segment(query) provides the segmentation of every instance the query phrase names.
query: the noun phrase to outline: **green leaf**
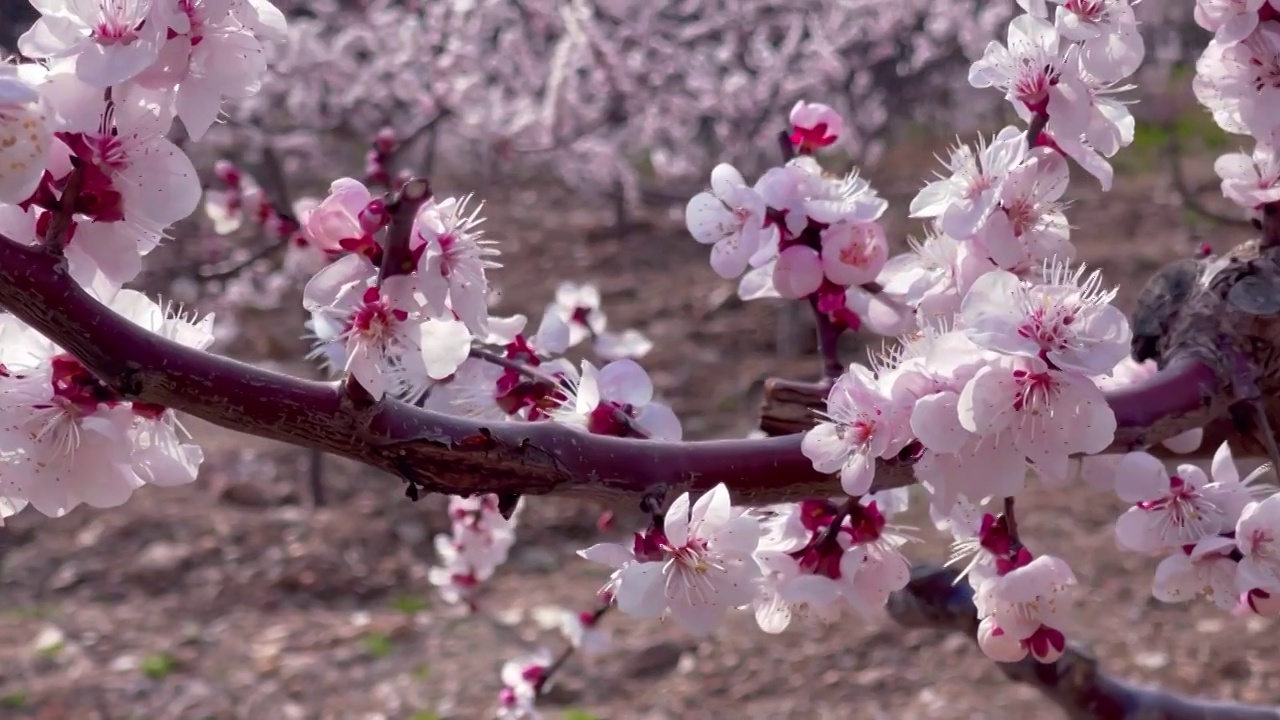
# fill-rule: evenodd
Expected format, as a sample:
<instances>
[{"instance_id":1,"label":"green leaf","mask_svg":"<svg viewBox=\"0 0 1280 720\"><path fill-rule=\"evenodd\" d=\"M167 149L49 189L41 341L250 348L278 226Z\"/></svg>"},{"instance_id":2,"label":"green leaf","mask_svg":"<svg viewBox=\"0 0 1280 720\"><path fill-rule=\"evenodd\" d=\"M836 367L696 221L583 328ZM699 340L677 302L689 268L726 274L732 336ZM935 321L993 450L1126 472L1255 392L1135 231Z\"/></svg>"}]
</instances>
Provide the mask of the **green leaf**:
<instances>
[{"instance_id":1,"label":"green leaf","mask_svg":"<svg viewBox=\"0 0 1280 720\"><path fill-rule=\"evenodd\" d=\"M375 658L382 658L388 656L392 651L393 647L393 643L390 637L382 633L370 633L363 638L363 643L366 653Z\"/></svg>"},{"instance_id":2,"label":"green leaf","mask_svg":"<svg viewBox=\"0 0 1280 720\"><path fill-rule=\"evenodd\" d=\"M407 614L414 614L425 610L429 608L429 603L425 599L415 596L406 595L394 598L391 602L392 607L398 611Z\"/></svg>"},{"instance_id":3,"label":"green leaf","mask_svg":"<svg viewBox=\"0 0 1280 720\"><path fill-rule=\"evenodd\" d=\"M176 659L166 653L155 653L146 656L141 663L140 668L144 675L153 680L160 680L172 673L177 669L177 663Z\"/></svg>"}]
</instances>

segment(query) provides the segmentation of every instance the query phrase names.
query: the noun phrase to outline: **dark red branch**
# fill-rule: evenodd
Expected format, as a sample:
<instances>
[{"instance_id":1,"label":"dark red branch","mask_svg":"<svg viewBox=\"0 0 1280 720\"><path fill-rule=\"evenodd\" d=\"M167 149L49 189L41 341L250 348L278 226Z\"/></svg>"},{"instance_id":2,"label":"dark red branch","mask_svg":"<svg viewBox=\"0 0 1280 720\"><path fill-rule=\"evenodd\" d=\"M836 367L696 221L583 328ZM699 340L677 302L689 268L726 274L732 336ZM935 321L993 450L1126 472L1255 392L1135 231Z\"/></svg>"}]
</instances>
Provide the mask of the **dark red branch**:
<instances>
[{"instance_id":1,"label":"dark red branch","mask_svg":"<svg viewBox=\"0 0 1280 720\"><path fill-rule=\"evenodd\" d=\"M830 380L835 380L845 373L846 369L840 357L839 346L839 339L843 329L836 325L827 314L818 307L817 295L813 295L810 302L815 320L819 352L822 361L824 377Z\"/></svg>"},{"instance_id":2,"label":"dark red branch","mask_svg":"<svg viewBox=\"0 0 1280 720\"><path fill-rule=\"evenodd\" d=\"M654 493L701 492L723 482L739 504L754 505L839 494L838 478L816 472L800 450L801 436L677 443L595 436L555 423L487 423L445 415L390 400L359 408L336 384L303 380L182 346L146 331L104 307L69 278L64 260L41 247L23 246L0 235L0 305L80 359L96 375L127 396L185 412L225 428L338 455L399 475L419 490L464 495L480 492L534 494L584 494L632 500ZM1117 395L1113 404L1120 424L1114 447L1122 450L1170 437L1224 415L1231 399L1206 366L1190 363L1172 367L1156 379ZM878 464L875 490L904 486L914 481L909 461L893 460ZM1203 402L1200 387L1214 392Z\"/></svg>"},{"instance_id":3,"label":"dark red branch","mask_svg":"<svg viewBox=\"0 0 1280 720\"><path fill-rule=\"evenodd\" d=\"M1262 205L1262 212L1261 226L1262 233L1261 248L1267 248L1280 247L1280 202L1273 202Z\"/></svg>"},{"instance_id":4,"label":"dark red branch","mask_svg":"<svg viewBox=\"0 0 1280 720\"><path fill-rule=\"evenodd\" d=\"M1035 113L1030 121L1025 135L1028 148L1033 148L1037 146L1039 142L1040 136L1043 132L1050 118L1047 112L1040 111Z\"/></svg>"},{"instance_id":5,"label":"dark red branch","mask_svg":"<svg viewBox=\"0 0 1280 720\"><path fill-rule=\"evenodd\" d=\"M1040 663L1029 657L1017 663L996 663L1010 680L1034 687L1062 709L1071 720L1280 720L1280 709L1195 699L1136 685L1110 677L1103 672L1094 658L1069 644L1063 656L1054 663ZM889 614L899 623L908 627L939 629L963 633L976 639L978 623L971 587L966 583L954 584L958 574L949 569L920 567L913 570L913 578L904 590L894 593L887 606Z\"/></svg>"},{"instance_id":6,"label":"dark red branch","mask_svg":"<svg viewBox=\"0 0 1280 720\"><path fill-rule=\"evenodd\" d=\"M291 240L287 235L264 245L251 253L247 258L224 267L206 272L195 271L196 279L205 282L214 282L233 279L245 270L262 260L267 258L286 248Z\"/></svg>"},{"instance_id":7,"label":"dark red branch","mask_svg":"<svg viewBox=\"0 0 1280 720\"><path fill-rule=\"evenodd\" d=\"M382 259L379 269L378 282L380 286L385 278L410 273L415 268L410 247L412 228L419 210L432 196L430 185L425 179L411 178L387 200L386 209L390 216L390 221L386 232Z\"/></svg>"}]
</instances>

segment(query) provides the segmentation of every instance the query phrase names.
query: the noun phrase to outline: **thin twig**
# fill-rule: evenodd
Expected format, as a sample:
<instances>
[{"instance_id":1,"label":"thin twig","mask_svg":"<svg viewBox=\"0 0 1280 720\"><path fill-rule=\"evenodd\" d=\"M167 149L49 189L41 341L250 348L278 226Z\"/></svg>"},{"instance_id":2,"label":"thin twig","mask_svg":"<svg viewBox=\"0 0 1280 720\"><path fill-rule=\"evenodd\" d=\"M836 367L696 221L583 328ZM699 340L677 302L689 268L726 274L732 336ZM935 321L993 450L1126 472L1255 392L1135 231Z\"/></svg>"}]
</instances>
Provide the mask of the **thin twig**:
<instances>
[{"instance_id":1,"label":"thin twig","mask_svg":"<svg viewBox=\"0 0 1280 720\"><path fill-rule=\"evenodd\" d=\"M535 686L535 692L540 696L548 686L553 676L564 667L567 662L577 651L577 646L569 644L561 652L549 665L545 667ZM590 623L583 623L593 628L610 610L614 606L610 603L606 603L597 607L591 614Z\"/></svg>"},{"instance_id":2,"label":"thin twig","mask_svg":"<svg viewBox=\"0 0 1280 720\"><path fill-rule=\"evenodd\" d=\"M492 351L478 347L472 347L470 351L470 357L516 372L533 381L555 388L563 387L564 383L561 379L543 372L535 368L515 360L510 359Z\"/></svg>"},{"instance_id":3,"label":"thin twig","mask_svg":"<svg viewBox=\"0 0 1280 720\"><path fill-rule=\"evenodd\" d=\"M831 379L837 379L845 373L846 369L840 357L839 346L839 338L843 330L833 322L826 313L819 309L816 295L809 298L815 320L819 352L822 360L824 377Z\"/></svg>"},{"instance_id":4,"label":"thin twig","mask_svg":"<svg viewBox=\"0 0 1280 720\"><path fill-rule=\"evenodd\" d=\"M1040 111L1034 114L1028 125L1025 135L1028 148L1033 148L1037 146L1041 135L1044 131L1050 118L1047 112Z\"/></svg>"},{"instance_id":5,"label":"thin twig","mask_svg":"<svg viewBox=\"0 0 1280 720\"><path fill-rule=\"evenodd\" d=\"M65 247L73 221L76 205L83 180L83 171L82 160L72 157L73 168L68 175L58 205L58 210L52 213L43 241L44 246L55 254L61 254Z\"/></svg>"},{"instance_id":6,"label":"thin twig","mask_svg":"<svg viewBox=\"0 0 1280 720\"><path fill-rule=\"evenodd\" d=\"M432 196L431 187L427 180L415 177L409 179L399 190L387 199L386 208L391 217L384 240L383 251L377 281L380 287L388 277L396 275L405 275L413 272L414 266L410 245L413 225L420 209Z\"/></svg>"},{"instance_id":7,"label":"thin twig","mask_svg":"<svg viewBox=\"0 0 1280 720\"><path fill-rule=\"evenodd\" d=\"M1009 534L1013 539L1018 540L1018 529L1015 511L1015 497L1004 497L1004 515Z\"/></svg>"},{"instance_id":8,"label":"thin twig","mask_svg":"<svg viewBox=\"0 0 1280 720\"><path fill-rule=\"evenodd\" d=\"M1210 209L1201 203L1198 198L1198 191L1190 187L1182 167L1182 146L1175 127L1171 124L1166 124L1165 128L1168 139L1166 147L1173 189L1184 206L1197 214L1220 223L1237 226L1252 226L1251 221L1245 218L1229 216Z\"/></svg>"},{"instance_id":9,"label":"thin twig","mask_svg":"<svg viewBox=\"0 0 1280 720\"><path fill-rule=\"evenodd\" d=\"M215 282L232 279L258 262L271 256L287 247L291 238L283 237L259 248L246 258L228 267L210 272L204 273L196 272L196 279L205 282Z\"/></svg>"}]
</instances>

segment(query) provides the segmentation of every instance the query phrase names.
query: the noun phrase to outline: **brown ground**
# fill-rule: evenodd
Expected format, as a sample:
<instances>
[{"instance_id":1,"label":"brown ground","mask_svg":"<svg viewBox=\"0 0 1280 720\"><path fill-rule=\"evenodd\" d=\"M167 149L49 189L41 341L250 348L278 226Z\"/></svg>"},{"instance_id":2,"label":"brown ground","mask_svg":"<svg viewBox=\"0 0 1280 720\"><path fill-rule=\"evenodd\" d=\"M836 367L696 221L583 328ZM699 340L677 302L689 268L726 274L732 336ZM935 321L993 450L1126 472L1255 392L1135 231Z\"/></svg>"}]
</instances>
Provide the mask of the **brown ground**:
<instances>
[{"instance_id":1,"label":"brown ground","mask_svg":"<svg viewBox=\"0 0 1280 720\"><path fill-rule=\"evenodd\" d=\"M209 458L200 483L180 490L143 489L125 508L105 513L81 509L56 522L25 513L5 530L0 618L0 717L51 720L364 718L488 718L502 661L541 639L560 647L535 621L550 607L587 608L604 574L571 554L594 539L595 510L564 501L534 499L523 518L519 546L486 595L489 616L462 619L434 597L425 575L433 557L429 537L444 528L440 497L409 504L396 481L331 459L326 466L331 505L311 508L303 486L303 454L291 449L199 425ZM964 638L853 621L835 630L800 626L781 636L766 636L745 616L733 618L716 638L698 643L663 625L616 623L616 650L593 665L573 661L545 707L550 718L629 720L704 718L1060 718L1035 692L1012 685ZM618 326L638 326L659 343L646 364L695 437L739 436L752 426L759 381L770 374L809 378L819 365L812 355L782 362L775 355L773 308L742 305L706 265L705 254L663 211L650 214L651 227L600 240L587 238L605 216L555 207L527 192L490 198L490 233L504 241L506 268L497 274L506 309L538 313L558 279L595 280L605 288L607 309ZM1021 524L1033 547L1050 547L1070 560L1085 588L1076 632L1116 675L1210 697L1280 703L1272 623L1225 616L1206 604L1165 607L1148 598L1153 562L1114 551L1110 526L1120 506L1114 500L1042 494L1030 497ZM1104 200L1093 181L1077 172L1073 218L1084 260L1101 264L1132 301L1138 279L1206 239L1230 244L1245 232L1195 221L1176 205L1161 171L1136 166ZM906 200L933 166L926 153L896 154L870 176L893 203L890 222L901 237ZM936 539L914 548L919 559L938 561L945 549Z\"/></svg>"}]
</instances>

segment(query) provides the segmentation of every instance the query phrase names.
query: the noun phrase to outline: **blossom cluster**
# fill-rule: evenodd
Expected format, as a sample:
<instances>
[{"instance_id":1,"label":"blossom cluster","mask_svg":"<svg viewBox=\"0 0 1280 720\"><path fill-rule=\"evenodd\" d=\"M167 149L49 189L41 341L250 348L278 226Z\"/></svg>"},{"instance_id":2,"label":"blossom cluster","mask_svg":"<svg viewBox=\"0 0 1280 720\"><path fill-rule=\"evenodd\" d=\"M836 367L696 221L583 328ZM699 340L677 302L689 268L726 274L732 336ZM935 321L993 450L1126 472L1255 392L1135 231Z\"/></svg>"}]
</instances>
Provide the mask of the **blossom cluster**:
<instances>
[{"instance_id":1,"label":"blossom cluster","mask_svg":"<svg viewBox=\"0 0 1280 720\"><path fill-rule=\"evenodd\" d=\"M520 506L508 517L504 517L499 508L497 495L487 494L467 498L450 497L447 510L452 532L435 535L434 542L440 564L429 569L429 581L437 587L444 601L453 604L463 604L474 610L476 593L481 583L491 578L497 568L506 561L515 540L515 529Z\"/></svg>"},{"instance_id":2,"label":"blossom cluster","mask_svg":"<svg viewBox=\"0 0 1280 720\"><path fill-rule=\"evenodd\" d=\"M1070 459L1104 452L1113 440L1117 422L1102 389L1132 383L1152 370L1129 359L1132 331L1098 273L1075 264L1063 199L1073 161L1109 189L1113 175L1108 159L1133 140L1134 121L1119 94L1146 54L1133 11L1126 0L1086 3L1022 0L1004 43L993 41L969 72L972 86L1001 90L1028 128L1007 127L989 140L953 149L944 172L911 202L911 216L929 221L926 240L912 243L912 252L892 258L879 220L886 205L856 172L837 177L825 173L813 155L838 140L844 120L828 106L802 102L792 110L789 142L797 156L750 183L727 164L713 170L710 191L692 199L685 213L693 238L712 246L711 267L726 279L740 277L741 297L805 299L834 333L862 327L901 339L895 347L875 355L870 366L852 364L832 381L823 421L805 435L802 449L818 471L839 473L844 491L856 500L873 492L878 462L899 458L913 461L916 478L929 494L931 512L956 535L958 547L977 554L967 575L977 591L981 646L994 658L1008 662L1030 654L1043 661L1055 660L1064 648L1057 598L1077 580L1061 558L1033 555L1016 534L1011 503L1004 514L980 511L992 498L1012 499L1025 489L1029 470L1049 486L1064 487L1077 478ZM799 533L784 548L817 546L832 554L798 562L807 588L826 571L852 580L855 597L883 599L906 578L865 572L868 562L834 541L843 533L822 531L818 536ZM620 568L614 578L620 608L626 611L628 579L646 569L618 553L595 558ZM698 567L711 564L676 543L637 539L634 559L667 547ZM807 504L771 517L817 519L837 514L833 507ZM850 500L840 517L871 515L875 507ZM1168 441L1186 451L1199 445L1199 432ZM848 572L845 562L865 569L859 576ZM696 547L707 550L714 532Z\"/></svg>"},{"instance_id":3,"label":"blossom cluster","mask_svg":"<svg viewBox=\"0 0 1280 720\"><path fill-rule=\"evenodd\" d=\"M830 174L818 159L858 122L823 104L800 101L791 109L783 162L750 183L735 167L721 163L684 211L690 234L710 249L710 266L746 299L778 298L809 303L818 319L830 384L823 419L802 438L801 450L818 472L838 475L844 496L750 509L733 505L727 486L650 505L650 523L624 543L597 543L579 554L610 569L599 612L566 615L562 627L572 646L588 653L604 645L595 625L608 607L642 620L666 617L692 634L711 633L731 611L752 612L762 631L781 632L799 617L871 616L909 582L908 530L890 522L906 505L906 490L877 491L877 471L885 461L911 462L937 523L951 532L976 598L979 645L993 659L1053 661L1063 652L1065 597L1077 579L1062 558L1032 552L1019 537L1013 507L1032 473L1045 485L1065 489L1085 475L1131 504L1115 525L1119 547L1160 558L1153 594L1170 602L1203 595L1225 608L1280 615L1280 569L1271 546L1280 534L1280 501L1252 475L1242 478L1226 445L1217 450L1210 475L1188 464L1172 473L1145 451L1073 469L1072 458L1102 453L1113 444L1117 421L1104 393L1156 371L1129 358L1132 331L1099 274L1075 263L1063 198L1073 163L1110 188L1112 156L1133 140L1134 122L1119 94L1146 54L1130 0L1020 0L1005 42L993 41L969 70L970 85L999 90L1026 124L951 150L943 173L915 196L909 213L927 224L925 238L894 258L881 220L888 206L858 171ZM489 272L500 266L473 196L439 197L423 179L391 175L396 134L380 132L366 158L365 181L339 177L325 195L278 208L249 177L227 162L213 169L220 186L205 194L189 156L166 137L176 119L192 139L204 137L229 101L253 96L266 69L267 44L285 36L284 16L266 0L47 2L19 47L32 62L0 64L0 231L5 239L64 256L68 274L110 310L149 332L198 351L213 343L212 315L198 321L124 288L171 226L203 204L220 235L249 223L288 244L288 272L308 278L302 296L317 351L342 378L338 388L361 401L410 400L430 410L488 420L559 423L578 432L655 441L681 440L682 426L638 361L653 344L636 330L611 330L595 286L562 283L532 333L525 315L495 316ZM0 320L0 519L30 506L55 518L81 505L117 506L142 486L192 483L203 459L169 408L124 397L72 355L9 315ZM1225 129L1257 139L1253 155L1227 155L1217 163L1225 195L1254 210L1280 201L1276 145L1280 20L1275 0L1198 1L1196 18L1216 35L1197 67L1195 91ZM510 555L518 507L496 494L449 499L450 532L439 535L430 580L447 601L475 608L478 589ZM528 718L559 660L543 654L504 667L501 714ZM865 364L841 364L834 338L860 328L900 340ZM1202 433L1195 430L1164 442L1177 452L1197 449ZM563 355L586 343L597 357L573 362Z\"/></svg>"},{"instance_id":4,"label":"blossom cluster","mask_svg":"<svg viewBox=\"0 0 1280 720\"><path fill-rule=\"evenodd\" d=\"M1280 616L1280 568L1271 545L1280 534L1280 498L1275 487L1256 482L1271 468L1264 465L1242 478L1226 443L1217 448L1208 473L1194 465L1180 464L1171 475L1162 461L1143 451L1125 455L1116 466L1114 488L1117 495L1131 506L1117 520L1115 531L1118 546L1129 551L1163 558L1156 570L1152 595L1165 602L1181 602L1202 596L1229 612L1243 606L1254 613L1271 616Z\"/></svg>"},{"instance_id":5,"label":"blossom cluster","mask_svg":"<svg viewBox=\"0 0 1280 720\"><path fill-rule=\"evenodd\" d=\"M1256 141L1252 153L1228 153L1219 158L1215 165L1224 196L1247 209L1254 210L1280 202L1280 137L1276 136L1280 128L1280 85L1276 81L1280 68L1280 11L1272 0L1247 0L1243 2L1219 2L1215 0L1197 0L1195 18L1200 26L1215 34L1197 63L1192 85L1197 98L1211 113L1217 124L1227 132L1251 137Z\"/></svg>"},{"instance_id":6,"label":"blossom cluster","mask_svg":"<svg viewBox=\"0 0 1280 720\"><path fill-rule=\"evenodd\" d=\"M265 68L262 43L284 36L284 16L266 0L202 3L156 0L136 3L44 2L35 5L41 16L19 40L21 54L41 62L0 62L0 231L9 242L43 246L64 255L72 278L113 311L147 330L191 348L204 349L213 341L210 315L197 322L122 287L141 272L142 258L159 244L169 226L193 212L203 192L191 159L165 136L176 118L193 140L202 137L220 113L224 101L252 95ZM194 481L203 456L198 448L188 443L173 412L163 406L124 399L73 356L8 316L0 317L5 339L0 363L0 410L6 432L0 452L4 479L0 507L9 514L29 504L44 515L61 516L81 504L102 508L122 505L141 484L175 485Z\"/></svg>"}]
</instances>

